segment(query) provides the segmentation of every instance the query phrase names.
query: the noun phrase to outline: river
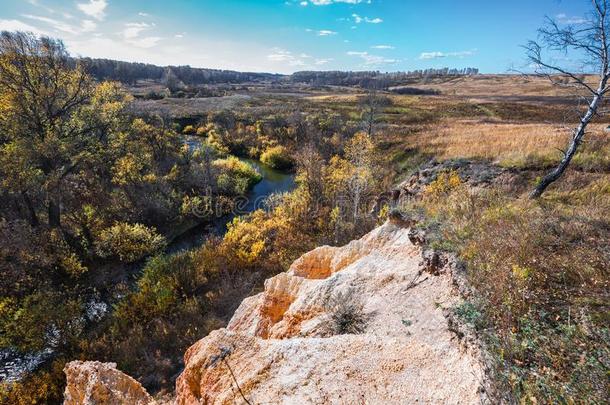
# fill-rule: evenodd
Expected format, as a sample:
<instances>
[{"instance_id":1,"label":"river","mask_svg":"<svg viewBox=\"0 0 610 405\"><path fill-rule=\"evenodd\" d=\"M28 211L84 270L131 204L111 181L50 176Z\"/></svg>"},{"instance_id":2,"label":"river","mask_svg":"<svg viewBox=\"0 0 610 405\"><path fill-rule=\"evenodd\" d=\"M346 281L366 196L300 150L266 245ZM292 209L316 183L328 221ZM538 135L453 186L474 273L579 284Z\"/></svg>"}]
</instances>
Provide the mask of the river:
<instances>
[{"instance_id":1,"label":"river","mask_svg":"<svg viewBox=\"0 0 610 405\"><path fill-rule=\"evenodd\" d=\"M281 171L272 168L259 161L251 159L239 158L254 167L262 176L262 180L253 187L245 197L238 199L238 209L233 213L224 215L212 221L212 223L203 223L190 229L172 240L166 251L168 253L174 253L186 250L190 250L201 246L210 235L221 236L226 232L228 222L232 221L236 215L244 215L254 211L260 208L265 208L265 203L268 197L276 193L283 193L292 191L296 185L294 174ZM200 146L202 140L198 137L188 136L184 138L186 143L192 150Z\"/></svg>"},{"instance_id":2,"label":"river","mask_svg":"<svg viewBox=\"0 0 610 405\"><path fill-rule=\"evenodd\" d=\"M258 161L250 159L240 159L252 165L262 176L262 180L254 186L246 196L240 200L239 208L236 213L228 214L218 218L210 223L203 223L192 228L173 239L166 249L166 253L171 254L200 247L210 235L221 236L226 232L227 224L237 215L243 215L254 211L259 208L264 208L266 199L272 194L292 191L296 186L294 174L278 171ZM40 352L25 354L9 349L0 349L0 382L12 382L19 381L26 373L34 371L40 364L53 357L53 349L48 348ZM201 142L200 138L190 136L184 139L191 149L198 148ZM106 304L102 302L93 302L94 305Z\"/></svg>"}]
</instances>

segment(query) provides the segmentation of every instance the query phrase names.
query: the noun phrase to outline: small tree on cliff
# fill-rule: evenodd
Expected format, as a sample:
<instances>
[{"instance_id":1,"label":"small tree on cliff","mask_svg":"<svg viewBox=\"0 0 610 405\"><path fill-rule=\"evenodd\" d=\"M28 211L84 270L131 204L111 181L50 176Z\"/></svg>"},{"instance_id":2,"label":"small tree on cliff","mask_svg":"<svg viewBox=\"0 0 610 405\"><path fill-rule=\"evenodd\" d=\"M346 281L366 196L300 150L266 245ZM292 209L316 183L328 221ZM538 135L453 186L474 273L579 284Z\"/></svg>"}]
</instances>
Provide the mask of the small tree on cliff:
<instances>
[{"instance_id":1,"label":"small tree on cliff","mask_svg":"<svg viewBox=\"0 0 610 405\"><path fill-rule=\"evenodd\" d=\"M574 24L561 25L558 21L548 19L547 24L539 30L539 42L530 41L526 47L529 60L538 68L538 73L549 77L554 84L573 87L578 90L586 92L588 107L585 113L581 115L579 124L573 131L567 150L563 152L563 157L557 167L541 179L530 195L531 198L537 198L541 196L548 186L560 178L572 160L583 140L588 124L598 115L602 113L600 107L607 93L610 89L608 82L610 78L609 51L608 35L610 28L607 19L608 6L610 0L592 0L593 10L589 18ZM567 54L570 50L583 57L583 66L588 72L597 71L593 80L583 75L578 75L544 58L542 54L543 49L553 52L560 52ZM557 80L557 74L568 78L568 83Z\"/></svg>"}]
</instances>

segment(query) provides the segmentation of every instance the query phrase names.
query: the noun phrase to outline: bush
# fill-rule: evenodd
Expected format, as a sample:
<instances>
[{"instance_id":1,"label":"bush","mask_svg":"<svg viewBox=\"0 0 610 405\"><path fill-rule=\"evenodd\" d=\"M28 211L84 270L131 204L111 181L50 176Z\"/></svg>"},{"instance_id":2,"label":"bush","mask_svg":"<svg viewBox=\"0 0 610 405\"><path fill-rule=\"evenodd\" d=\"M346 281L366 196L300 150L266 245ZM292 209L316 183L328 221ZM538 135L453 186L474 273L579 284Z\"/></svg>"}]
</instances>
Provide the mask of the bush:
<instances>
[{"instance_id":1,"label":"bush","mask_svg":"<svg viewBox=\"0 0 610 405\"><path fill-rule=\"evenodd\" d=\"M261 162L275 169L287 169L291 168L294 164L293 160L288 154L287 150L282 146L276 146L267 148L261 155L260 158Z\"/></svg>"},{"instance_id":2,"label":"bush","mask_svg":"<svg viewBox=\"0 0 610 405\"><path fill-rule=\"evenodd\" d=\"M242 194L257 183L262 180L262 175L253 167L249 164L233 156L231 156L225 159L218 159L213 162L214 167L215 167L221 171L218 182L222 184L221 188L225 186L228 190L233 189L238 194ZM242 187L232 187L231 184L242 184ZM243 184L245 184L245 189L243 189Z\"/></svg>"},{"instance_id":3,"label":"bush","mask_svg":"<svg viewBox=\"0 0 610 405\"><path fill-rule=\"evenodd\" d=\"M196 131L193 125L187 125L183 128L182 132L183 134L187 134L190 135L195 134Z\"/></svg>"},{"instance_id":4,"label":"bush","mask_svg":"<svg viewBox=\"0 0 610 405\"><path fill-rule=\"evenodd\" d=\"M121 222L103 230L100 234L99 238L96 242L96 251L98 255L105 258L114 256L118 256L120 260L128 263L135 262L145 257L156 253L164 249L166 245L166 241L164 237L157 233L156 229L147 227L141 224L132 224Z\"/></svg>"}]
</instances>

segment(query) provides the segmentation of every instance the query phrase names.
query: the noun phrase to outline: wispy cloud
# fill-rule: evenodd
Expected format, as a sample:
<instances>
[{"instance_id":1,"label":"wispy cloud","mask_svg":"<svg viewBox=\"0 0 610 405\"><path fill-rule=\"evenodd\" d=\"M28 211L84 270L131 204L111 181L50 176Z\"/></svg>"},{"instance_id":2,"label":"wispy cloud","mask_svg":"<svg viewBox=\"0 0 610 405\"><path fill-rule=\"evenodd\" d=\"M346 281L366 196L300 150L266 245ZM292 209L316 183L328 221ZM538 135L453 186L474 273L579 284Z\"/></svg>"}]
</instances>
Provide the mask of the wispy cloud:
<instances>
[{"instance_id":1,"label":"wispy cloud","mask_svg":"<svg viewBox=\"0 0 610 405\"><path fill-rule=\"evenodd\" d=\"M337 32L329 30L321 30L317 31L318 36L327 36L336 35L337 33Z\"/></svg>"},{"instance_id":2,"label":"wispy cloud","mask_svg":"<svg viewBox=\"0 0 610 405\"><path fill-rule=\"evenodd\" d=\"M588 20L582 17L576 16L569 16L563 13L562 13L555 16L558 23L563 24L582 24L587 22Z\"/></svg>"},{"instance_id":3,"label":"wispy cloud","mask_svg":"<svg viewBox=\"0 0 610 405\"><path fill-rule=\"evenodd\" d=\"M380 18L375 18L363 17L359 15L354 13L352 16L356 24L359 24L363 22L373 24L378 24L383 22L384 21Z\"/></svg>"},{"instance_id":4,"label":"wispy cloud","mask_svg":"<svg viewBox=\"0 0 610 405\"><path fill-rule=\"evenodd\" d=\"M376 46L371 46L372 49L388 50L395 49L395 47L390 45L374 45Z\"/></svg>"},{"instance_id":5,"label":"wispy cloud","mask_svg":"<svg viewBox=\"0 0 610 405\"><path fill-rule=\"evenodd\" d=\"M69 24L57 20L52 18L34 15L26 14L22 14L22 17L33 20L45 23L49 25L56 30L73 34L76 34L76 30Z\"/></svg>"},{"instance_id":6,"label":"wispy cloud","mask_svg":"<svg viewBox=\"0 0 610 405\"><path fill-rule=\"evenodd\" d=\"M31 32L35 34L42 35L46 35L49 34L45 31L33 26L19 20L13 19L9 20L5 19L0 19L0 31L18 31Z\"/></svg>"},{"instance_id":7,"label":"wispy cloud","mask_svg":"<svg viewBox=\"0 0 610 405\"><path fill-rule=\"evenodd\" d=\"M156 45L159 41L163 39L162 37L154 36L149 36L141 37L140 34L155 27L155 24L151 24L142 22L133 22L131 23L127 23L123 26L125 27L121 33L126 43L139 47L144 48L150 48Z\"/></svg>"},{"instance_id":8,"label":"wispy cloud","mask_svg":"<svg viewBox=\"0 0 610 405\"><path fill-rule=\"evenodd\" d=\"M363 64L367 66L375 66L396 64L399 60L384 57L377 55L372 55L365 51L351 51L347 52L347 56L354 56L359 57L363 60Z\"/></svg>"},{"instance_id":9,"label":"wispy cloud","mask_svg":"<svg viewBox=\"0 0 610 405\"><path fill-rule=\"evenodd\" d=\"M143 23L126 23L125 28L122 32L123 37L126 39L130 39L138 37L142 32L149 29L155 25L151 24L141 22Z\"/></svg>"},{"instance_id":10,"label":"wispy cloud","mask_svg":"<svg viewBox=\"0 0 610 405\"><path fill-rule=\"evenodd\" d=\"M277 47L272 49L270 54L267 55L267 59L272 62L277 62L292 67L315 66L321 66L329 63L335 59L329 58L315 58L312 56L305 53L296 54L290 51Z\"/></svg>"},{"instance_id":11,"label":"wispy cloud","mask_svg":"<svg viewBox=\"0 0 610 405\"><path fill-rule=\"evenodd\" d=\"M477 51L475 48L474 50L454 52L442 52L438 51L430 52L424 52L420 54L419 59L422 60L426 60L446 58L453 57L462 58L475 55Z\"/></svg>"},{"instance_id":12,"label":"wispy cloud","mask_svg":"<svg viewBox=\"0 0 610 405\"><path fill-rule=\"evenodd\" d=\"M83 20L80 25L75 25L62 21L53 18L35 15L27 14L22 14L22 17L32 20L44 23L48 25L53 29L60 32L75 35L79 34L93 31L97 28L97 24L90 20Z\"/></svg>"},{"instance_id":13,"label":"wispy cloud","mask_svg":"<svg viewBox=\"0 0 610 405\"><path fill-rule=\"evenodd\" d=\"M329 58L327 59L316 59L314 63L318 66L324 65L328 63L329 63L335 59Z\"/></svg>"},{"instance_id":14,"label":"wispy cloud","mask_svg":"<svg viewBox=\"0 0 610 405\"><path fill-rule=\"evenodd\" d=\"M271 54L267 55L267 60L274 62L279 62L287 64L290 66L303 66L307 63L302 59L309 58L309 56L302 54L298 56L294 55L292 52L279 48L273 48Z\"/></svg>"},{"instance_id":15,"label":"wispy cloud","mask_svg":"<svg viewBox=\"0 0 610 405\"><path fill-rule=\"evenodd\" d=\"M108 4L106 0L90 0L86 3L78 3L77 8L85 14L94 18L100 21L104 19L106 15L105 10Z\"/></svg>"}]
</instances>

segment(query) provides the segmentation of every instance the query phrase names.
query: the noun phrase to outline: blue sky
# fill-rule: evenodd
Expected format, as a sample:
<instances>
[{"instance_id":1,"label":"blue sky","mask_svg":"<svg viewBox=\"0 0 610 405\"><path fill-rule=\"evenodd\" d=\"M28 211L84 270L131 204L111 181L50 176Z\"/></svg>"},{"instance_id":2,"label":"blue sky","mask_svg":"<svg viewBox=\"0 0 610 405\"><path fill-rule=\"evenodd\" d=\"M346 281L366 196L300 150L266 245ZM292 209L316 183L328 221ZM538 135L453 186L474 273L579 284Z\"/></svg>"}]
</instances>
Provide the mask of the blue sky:
<instances>
[{"instance_id":1,"label":"blue sky","mask_svg":"<svg viewBox=\"0 0 610 405\"><path fill-rule=\"evenodd\" d=\"M419 69L431 67L478 67L483 73L502 73L525 65L524 50L519 46L536 37L536 30L547 15L556 18L562 23L580 21L587 11L591 2L584 0L245 0L0 0L0 30L24 30L62 38L71 52L76 55L153 63L161 65L175 64L248 71L264 71L286 73L301 70L373 70L390 71Z\"/></svg>"}]
</instances>

